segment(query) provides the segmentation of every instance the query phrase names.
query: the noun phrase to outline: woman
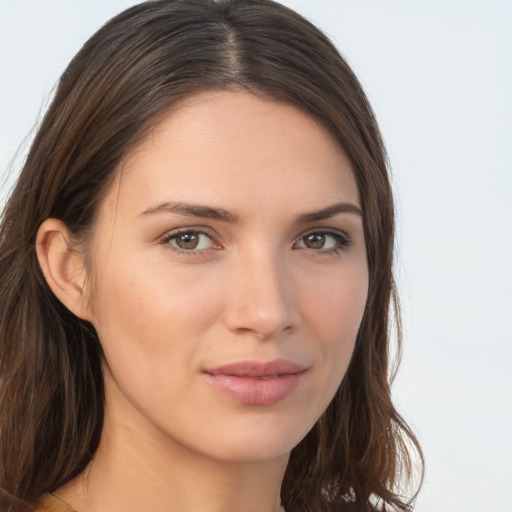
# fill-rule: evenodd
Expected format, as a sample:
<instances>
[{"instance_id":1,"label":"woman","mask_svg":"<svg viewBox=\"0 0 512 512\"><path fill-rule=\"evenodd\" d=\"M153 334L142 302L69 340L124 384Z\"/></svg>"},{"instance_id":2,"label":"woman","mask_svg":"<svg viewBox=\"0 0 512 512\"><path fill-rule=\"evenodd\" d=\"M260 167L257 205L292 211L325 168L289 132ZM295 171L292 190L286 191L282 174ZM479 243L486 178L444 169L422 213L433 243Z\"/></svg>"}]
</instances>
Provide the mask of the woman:
<instances>
[{"instance_id":1,"label":"woman","mask_svg":"<svg viewBox=\"0 0 512 512\"><path fill-rule=\"evenodd\" d=\"M119 14L88 41L64 73L3 216L0 241L1 295L0 482L5 510L124 511L134 510L231 511L409 510L410 502L399 494L414 470L407 446L420 447L391 403L388 379L389 302L392 295L393 210L383 146L372 111L353 73L324 35L293 11L267 0L166 0L144 3Z\"/></svg>"}]
</instances>

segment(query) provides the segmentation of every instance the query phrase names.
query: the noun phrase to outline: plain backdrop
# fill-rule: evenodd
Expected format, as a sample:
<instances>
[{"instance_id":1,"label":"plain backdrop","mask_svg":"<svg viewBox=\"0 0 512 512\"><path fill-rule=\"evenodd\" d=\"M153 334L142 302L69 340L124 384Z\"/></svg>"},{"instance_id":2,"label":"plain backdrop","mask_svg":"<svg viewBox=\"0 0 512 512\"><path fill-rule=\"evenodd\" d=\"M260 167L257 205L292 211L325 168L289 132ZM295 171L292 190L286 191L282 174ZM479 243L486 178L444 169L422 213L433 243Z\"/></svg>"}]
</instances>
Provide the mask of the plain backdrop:
<instances>
[{"instance_id":1,"label":"plain backdrop","mask_svg":"<svg viewBox=\"0 0 512 512\"><path fill-rule=\"evenodd\" d=\"M418 512L512 512L512 282L511 278L512 226L512 0L288 0L284 2L320 26L334 40L359 77L375 109L389 151L398 217L396 268L403 309L405 343L402 367L393 389L398 407L417 433L425 449L427 464L425 484L416 508ZM0 164L3 197L23 160L31 131L41 114L64 67L88 37L115 13L136 3L128 0L0 0Z\"/></svg>"}]
</instances>

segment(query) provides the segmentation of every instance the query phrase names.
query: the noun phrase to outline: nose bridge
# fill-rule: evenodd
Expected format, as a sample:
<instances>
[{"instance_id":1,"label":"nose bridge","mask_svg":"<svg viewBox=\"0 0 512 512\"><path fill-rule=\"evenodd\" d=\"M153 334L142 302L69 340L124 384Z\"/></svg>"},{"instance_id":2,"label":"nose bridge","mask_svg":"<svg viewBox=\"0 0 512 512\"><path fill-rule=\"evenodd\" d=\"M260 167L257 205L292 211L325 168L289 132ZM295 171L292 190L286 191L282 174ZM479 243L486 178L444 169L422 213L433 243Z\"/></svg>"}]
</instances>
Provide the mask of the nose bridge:
<instances>
[{"instance_id":1,"label":"nose bridge","mask_svg":"<svg viewBox=\"0 0 512 512\"><path fill-rule=\"evenodd\" d=\"M259 246L255 244L239 255L233 269L231 295L228 307L227 316L230 329L238 331L252 332L262 338L268 338L276 335L283 331L294 327L297 321L297 313L294 302L293 285L290 274L290 270L287 266L286 257L274 248Z\"/></svg>"}]
</instances>

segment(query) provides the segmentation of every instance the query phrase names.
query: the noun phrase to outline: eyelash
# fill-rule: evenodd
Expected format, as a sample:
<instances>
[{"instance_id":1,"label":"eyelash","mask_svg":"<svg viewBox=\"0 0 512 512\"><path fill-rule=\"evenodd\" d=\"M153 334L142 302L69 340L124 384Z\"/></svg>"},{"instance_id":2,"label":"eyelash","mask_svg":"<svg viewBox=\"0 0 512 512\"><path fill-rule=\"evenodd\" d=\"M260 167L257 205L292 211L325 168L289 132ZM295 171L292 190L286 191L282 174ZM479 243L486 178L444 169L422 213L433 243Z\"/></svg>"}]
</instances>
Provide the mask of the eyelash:
<instances>
[{"instance_id":1,"label":"eyelash","mask_svg":"<svg viewBox=\"0 0 512 512\"><path fill-rule=\"evenodd\" d=\"M302 242L307 237L313 235L317 235L324 236L327 238L331 238L337 243L334 247L327 249L322 249L316 250L305 247L305 249L310 249L316 254L321 256L326 255L339 254L344 251L348 249L352 242L350 238L345 234L341 232L329 230L314 230L308 232L301 236L299 240Z\"/></svg>"},{"instance_id":2,"label":"eyelash","mask_svg":"<svg viewBox=\"0 0 512 512\"><path fill-rule=\"evenodd\" d=\"M189 249L191 250L182 249L176 246L171 244L171 241L177 239L181 235L191 235L206 236L212 241L212 245L217 245L214 241L212 236L206 232L202 230L190 228L186 228L166 234L160 241L161 244L169 246L171 250L180 254L187 256L204 256L206 252L212 248L204 249Z\"/></svg>"},{"instance_id":3,"label":"eyelash","mask_svg":"<svg viewBox=\"0 0 512 512\"><path fill-rule=\"evenodd\" d=\"M306 247L298 249L309 249L316 255L322 256L325 255L339 254L344 251L352 244L352 240L344 233L337 231L319 229L310 231L300 236L299 241L294 244L294 246L298 243L302 242L307 237L312 235L323 236L334 239L337 245L333 248L316 250ZM189 249L191 250L182 249L170 243L172 240L176 240L178 236L185 234L190 235L206 236L211 240L215 250L218 250L221 246L215 243L212 236L206 232L202 230L190 228L186 228L166 234L160 241L160 244L170 246L171 250L187 256L202 256L212 248L202 249Z\"/></svg>"}]
</instances>

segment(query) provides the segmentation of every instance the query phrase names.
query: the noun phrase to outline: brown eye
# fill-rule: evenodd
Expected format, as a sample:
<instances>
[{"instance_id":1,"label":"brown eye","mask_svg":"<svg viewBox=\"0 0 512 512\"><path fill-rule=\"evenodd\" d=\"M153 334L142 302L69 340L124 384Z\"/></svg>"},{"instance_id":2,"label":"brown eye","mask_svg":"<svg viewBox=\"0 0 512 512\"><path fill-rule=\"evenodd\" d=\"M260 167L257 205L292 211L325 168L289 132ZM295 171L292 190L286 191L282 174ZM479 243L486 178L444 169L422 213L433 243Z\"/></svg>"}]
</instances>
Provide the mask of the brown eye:
<instances>
[{"instance_id":1,"label":"brown eye","mask_svg":"<svg viewBox=\"0 0 512 512\"><path fill-rule=\"evenodd\" d=\"M327 254L331 252L335 252L347 248L350 244L349 238L340 232L322 231L317 231L315 232L311 232L301 237L296 246L301 249L308 249L320 253Z\"/></svg>"},{"instance_id":2,"label":"brown eye","mask_svg":"<svg viewBox=\"0 0 512 512\"><path fill-rule=\"evenodd\" d=\"M171 248L177 251L188 252L193 253L212 248L214 243L210 236L202 232L196 231L181 231L183 232L172 233L165 237L162 241L163 244L169 244Z\"/></svg>"},{"instance_id":3,"label":"brown eye","mask_svg":"<svg viewBox=\"0 0 512 512\"><path fill-rule=\"evenodd\" d=\"M188 250L196 249L199 243L199 235L196 233L184 233L175 237L175 245L181 249Z\"/></svg>"},{"instance_id":4,"label":"brown eye","mask_svg":"<svg viewBox=\"0 0 512 512\"><path fill-rule=\"evenodd\" d=\"M312 233L303 237L305 247L312 249L321 249L324 247L326 239L326 235L321 233Z\"/></svg>"}]
</instances>

